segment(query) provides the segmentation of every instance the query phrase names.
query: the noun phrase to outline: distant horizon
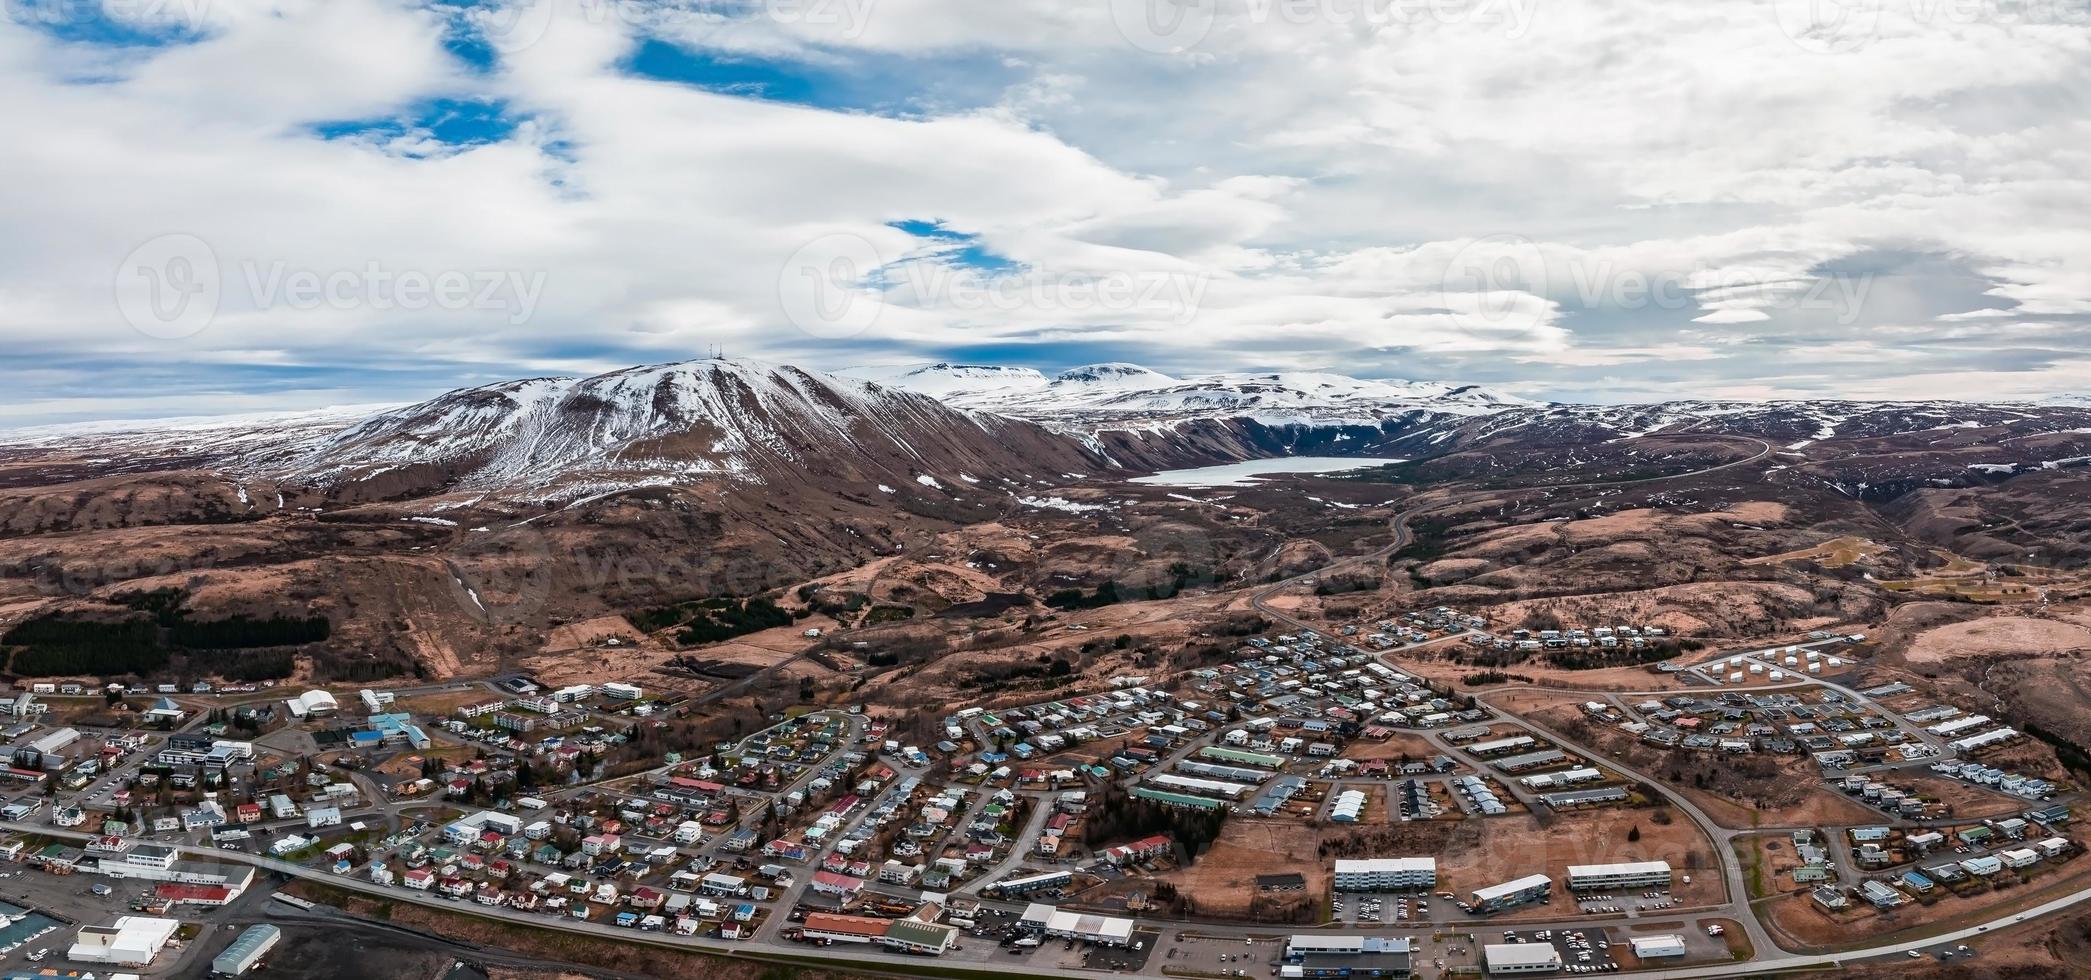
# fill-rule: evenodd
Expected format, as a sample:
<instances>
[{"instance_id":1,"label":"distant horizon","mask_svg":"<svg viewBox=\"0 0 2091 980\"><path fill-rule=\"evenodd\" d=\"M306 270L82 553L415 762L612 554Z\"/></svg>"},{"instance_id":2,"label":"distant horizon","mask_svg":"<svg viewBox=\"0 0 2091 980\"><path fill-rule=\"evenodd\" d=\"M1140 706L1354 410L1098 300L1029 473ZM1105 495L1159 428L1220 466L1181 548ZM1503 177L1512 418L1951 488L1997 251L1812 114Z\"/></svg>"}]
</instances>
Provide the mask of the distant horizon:
<instances>
[{"instance_id":1,"label":"distant horizon","mask_svg":"<svg viewBox=\"0 0 2091 980\"><path fill-rule=\"evenodd\" d=\"M1402 382L1476 388L1527 399L1543 406L1620 406L1694 403L1771 404L1806 402L1866 404L2011 404L2044 405L2078 398L2091 405L2091 397L2079 392L2054 392L2030 397L2006 399L1935 398L1727 397L1597 400L1544 399L1517 394L1510 385L1470 383L1456 379L1361 376L1327 368L1249 369L1180 374L1129 361L1104 361L1056 366L947 360L918 360L855 365L838 369L825 369L781 359L727 354L724 360L801 368L843 379L907 388L881 379L852 377L850 371L881 369L906 370L939 366L1031 370L1050 381L1063 374L1087 367L1126 363L1187 382L1223 376L1326 374L1362 381ZM0 416L0 436L27 438L126 431L125 426L171 427L248 420L282 420L313 416L358 418L425 402L455 392L529 380L592 377L626 370L710 360L713 355L633 364L604 371L529 374L437 389L393 399L370 401L343 401L302 406L205 413L85 417L13 423Z\"/></svg>"}]
</instances>

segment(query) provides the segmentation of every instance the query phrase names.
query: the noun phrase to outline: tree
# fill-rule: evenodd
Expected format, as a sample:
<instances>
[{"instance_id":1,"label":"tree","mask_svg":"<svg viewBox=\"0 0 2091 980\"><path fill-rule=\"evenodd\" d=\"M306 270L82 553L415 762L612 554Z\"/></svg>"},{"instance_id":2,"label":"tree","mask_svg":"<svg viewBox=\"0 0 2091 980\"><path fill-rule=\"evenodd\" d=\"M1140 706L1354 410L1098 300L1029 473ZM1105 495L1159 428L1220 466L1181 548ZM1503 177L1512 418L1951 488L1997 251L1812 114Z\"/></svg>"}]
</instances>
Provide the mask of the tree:
<instances>
[{"instance_id":1,"label":"tree","mask_svg":"<svg viewBox=\"0 0 2091 980\"><path fill-rule=\"evenodd\" d=\"M1631 843L1639 841L1641 837L1641 832L1637 824L1629 830L1626 836L1627 842Z\"/></svg>"}]
</instances>

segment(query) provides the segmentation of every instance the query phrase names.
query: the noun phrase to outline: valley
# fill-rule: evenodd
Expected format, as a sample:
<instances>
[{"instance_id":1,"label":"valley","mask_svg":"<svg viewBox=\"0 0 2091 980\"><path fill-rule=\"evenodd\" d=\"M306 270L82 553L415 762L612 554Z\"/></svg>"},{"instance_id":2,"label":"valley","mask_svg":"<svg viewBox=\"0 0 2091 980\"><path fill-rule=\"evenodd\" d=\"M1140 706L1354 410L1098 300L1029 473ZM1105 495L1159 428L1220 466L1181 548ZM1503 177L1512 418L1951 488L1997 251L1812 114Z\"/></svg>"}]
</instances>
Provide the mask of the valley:
<instances>
[{"instance_id":1,"label":"valley","mask_svg":"<svg viewBox=\"0 0 2091 980\"><path fill-rule=\"evenodd\" d=\"M908 973L919 941L968 970L1082 976L1100 957L1150 975L1244 938L1257 976L1319 961L1274 923L1405 940L1403 968L1430 977L1482 966L1488 928L1609 935L1611 970L1653 967L1624 953L1636 934L1689 938L1662 976L1715 976L1904 956L1991 955L1981 933L2031 908L2073 908L2091 882L2068 822L2091 757L2083 671L2091 624L2083 593L2091 414L2079 406L1830 403L1543 406L1473 388L1283 375L1177 379L1119 364L1035 377L940 364L865 380L755 362L712 360L475 388L364 414L16 435L0 460L0 650L25 708L16 765L64 790L6 826L39 839L141 817L172 845L361 893L351 904L429 901L403 874L425 869L475 915L572 930L576 942L648 942L834 964L834 944L869 942L876 971ZM187 819L207 802L269 801L279 785L300 810L339 810L363 831L272 817L252 844ZM201 785L147 792L184 771L168 755L215 743L249 748ZM1428 877L1354 888L1354 862L1430 860ZM111 769L82 770L75 742L19 754L59 729L110 750ZM277 842L311 830L311 847L352 844L342 875ZM282 781L300 765L337 773L302 791ZM457 820L498 828L453 841Z\"/></svg>"}]
</instances>

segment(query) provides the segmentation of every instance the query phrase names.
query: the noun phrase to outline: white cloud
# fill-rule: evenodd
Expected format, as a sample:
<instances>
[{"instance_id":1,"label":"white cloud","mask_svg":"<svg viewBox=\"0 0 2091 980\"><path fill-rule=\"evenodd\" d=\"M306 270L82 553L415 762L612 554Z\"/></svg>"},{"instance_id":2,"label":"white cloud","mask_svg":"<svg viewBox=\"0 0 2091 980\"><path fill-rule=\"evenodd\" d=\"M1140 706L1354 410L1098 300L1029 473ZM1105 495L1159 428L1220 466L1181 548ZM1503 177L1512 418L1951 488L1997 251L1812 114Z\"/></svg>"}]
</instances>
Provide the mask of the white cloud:
<instances>
[{"instance_id":1,"label":"white cloud","mask_svg":"<svg viewBox=\"0 0 2091 980\"><path fill-rule=\"evenodd\" d=\"M986 345L1097 345L1181 368L1310 366L1504 380L1511 364L1545 390L1584 395L1575 366L1688 362L1743 387L1807 343L1877 348L1886 326L1982 320L1992 349L2024 349L2014 366L1956 364L1970 350L1929 335L1920 355L1931 379L2006 375L2083 388L2082 354L2067 342L2091 311L2091 123L2068 109L2091 84L2083 25L2038 4L2016 19L1922 15L1898 3L1842 54L1795 42L1761 3L1500 2L1387 24L1255 16L1231 1L1190 52L1160 56L1127 42L1106 4L957 0L754 0L736 5L563 0L480 12L505 28L494 69L478 73L444 48L456 17L400 0L213 2L199 42L111 51L0 21L0 124L16 137L0 163L0 319L16 348L60 360L189 364L198 375L240 369L420 370L414 384L698 354L710 343L829 366ZM219 315L195 337L156 341L123 323L110 296L118 264L141 243L171 232L208 241L227 284ZM841 341L792 329L780 302L795 251L833 234L860 240L889 268L877 319ZM861 84L879 112L784 104L625 75L619 63L644 33L828 84ZM407 273L542 277L542 295L519 323L510 307L286 303L249 285L300 272L367 280ZM497 100L518 125L499 140L429 155L431 133L323 141L313 123L401 115L434 99ZM890 222L936 220L1014 265L975 273ZM1959 278L1901 283L1882 255L1941 256ZM92 399L77 382L16 372L70 413ZM190 396L231 404L241 373ZM332 398L352 384L334 376L307 386ZM1124 284L1141 296L1102 303L1099 291Z\"/></svg>"}]
</instances>

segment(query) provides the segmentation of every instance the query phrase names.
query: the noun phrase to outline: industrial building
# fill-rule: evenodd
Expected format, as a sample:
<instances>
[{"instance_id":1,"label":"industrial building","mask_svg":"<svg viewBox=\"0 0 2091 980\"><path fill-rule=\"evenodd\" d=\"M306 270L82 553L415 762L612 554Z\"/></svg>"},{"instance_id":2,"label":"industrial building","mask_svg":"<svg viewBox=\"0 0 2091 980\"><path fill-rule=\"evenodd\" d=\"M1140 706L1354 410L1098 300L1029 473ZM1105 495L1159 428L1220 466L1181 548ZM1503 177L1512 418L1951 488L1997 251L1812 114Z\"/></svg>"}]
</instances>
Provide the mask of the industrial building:
<instances>
[{"instance_id":1,"label":"industrial building","mask_svg":"<svg viewBox=\"0 0 2091 980\"><path fill-rule=\"evenodd\" d=\"M1134 923L1132 919L1111 917L1063 911L1054 906L1038 903L1028 906L1019 923L1020 928L1039 933L1047 937L1080 941L1101 945L1121 947L1130 945Z\"/></svg>"},{"instance_id":2,"label":"industrial building","mask_svg":"<svg viewBox=\"0 0 2091 980\"><path fill-rule=\"evenodd\" d=\"M1540 794L1539 800L1551 809L1558 810L1624 801L1630 797L1626 787L1602 787L1593 789L1556 792Z\"/></svg>"},{"instance_id":3,"label":"industrial building","mask_svg":"<svg viewBox=\"0 0 2091 980\"><path fill-rule=\"evenodd\" d=\"M884 937L888 929L890 920L870 917L816 913L807 915L802 926L805 937L812 939L841 943L871 944Z\"/></svg>"},{"instance_id":4,"label":"industrial building","mask_svg":"<svg viewBox=\"0 0 2091 980\"><path fill-rule=\"evenodd\" d=\"M1669 886L1672 878L1672 868L1664 861L1641 862L1595 865L1572 865L1568 867L1567 886L1572 891L1603 889Z\"/></svg>"},{"instance_id":5,"label":"industrial building","mask_svg":"<svg viewBox=\"0 0 2091 980\"><path fill-rule=\"evenodd\" d=\"M941 955L955 944L958 931L956 927L909 918L892 921L880 942L887 947L903 952L927 955Z\"/></svg>"},{"instance_id":6,"label":"industrial building","mask_svg":"<svg viewBox=\"0 0 2091 980\"><path fill-rule=\"evenodd\" d=\"M1372 892L1399 891L1432 888L1437 884L1437 863L1434 857L1380 859L1340 859L1335 862L1334 887L1337 892Z\"/></svg>"},{"instance_id":7,"label":"industrial building","mask_svg":"<svg viewBox=\"0 0 2091 980\"><path fill-rule=\"evenodd\" d=\"M1399 980L1411 976L1413 948L1411 939L1373 936L1296 934L1288 939L1279 973L1281 978L1389 978Z\"/></svg>"},{"instance_id":8,"label":"industrial building","mask_svg":"<svg viewBox=\"0 0 2091 980\"><path fill-rule=\"evenodd\" d=\"M1551 972L1560 970L1563 964L1558 950L1551 943L1509 943L1485 945L1483 949L1486 970L1491 975L1506 975Z\"/></svg>"},{"instance_id":9,"label":"industrial building","mask_svg":"<svg viewBox=\"0 0 2091 980\"><path fill-rule=\"evenodd\" d=\"M259 964L263 957L281 940L281 931L274 925L258 924L249 927L212 961L212 969L214 973L230 976L241 976Z\"/></svg>"},{"instance_id":10,"label":"industrial building","mask_svg":"<svg viewBox=\"0 0 2091 980\"><path fill-rule=\"evenodd\" d=\"M1682 936L1673 934L1641 937L1632 937L1630 941L1636 957L1643 960L1661 958L1682 957L1687 955L1687 947Z\"/></svg>"},{"instance_id":11,"label":"industrial building","mask_svg":"<svg viewBox=\"0 0 2091 980\"><path fill-rule=\"evenodd\" d=\"M149 965L172 938L180 925L178 920L124 915L108 926L85 926L81 928L74 944L67 952L68 959L77 962L140 967Z\"/></svg>"}]
</instances>

